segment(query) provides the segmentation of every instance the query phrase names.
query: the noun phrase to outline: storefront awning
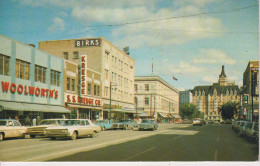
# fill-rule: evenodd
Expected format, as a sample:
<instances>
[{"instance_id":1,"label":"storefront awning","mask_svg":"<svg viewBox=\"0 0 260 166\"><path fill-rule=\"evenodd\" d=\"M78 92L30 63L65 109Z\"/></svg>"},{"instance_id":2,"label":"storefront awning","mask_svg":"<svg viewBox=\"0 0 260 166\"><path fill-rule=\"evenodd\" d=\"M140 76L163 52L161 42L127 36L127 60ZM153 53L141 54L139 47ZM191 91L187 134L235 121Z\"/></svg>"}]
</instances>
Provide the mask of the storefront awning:
<instances>
[{"instance_id":1,"label":"storefront awning","mask_svg":"<svg viewBox=\"0 0 260 166\"><path fill-rule=\"evenodd\" d=\"M177 118L181 118L181 116L179 115L171 114L171 116L172 116L177 119Z\"/></svg>"},{"instance_id":2,"label":"storefront awning","mask_svg":"<svg viewBox=\"0 0 260 166\"><path fill-rule=\"evenodd\" d=\"M150 117L152 116L147 113L149 112L143 112L143 113L138 116L141 117Z\"/></svg>"},{"instance_id":3,"label":"storefront awning","mask_svg":"<svg viewBox=\"0 0 260 166\"><path fill-rule=\"evenodd\" d=\"M100 110L103 108L101 107L97 107L85 105L69 104L67 105L70 107L77 108L81 108L92 109L96 109Z\"/></svg>"},{"instance_id":4,"label":"storefront awning","mask_svg":"<svg viewBox=\"0 0 260 166\"><path fill-rule=\"evenodd\" d=\"M173 116L172 115L168 116L168 113L164 113L160 112L158 114L164 118L173 118Z\"/></svg>"},{"instance_id":5,"label":"storefront awning","mask_svg":"<svg viewBox=\"0 0 260 166\"><path fill-rule=\"evenodd\" d=\"M116 109L114 108L110 110L112 111L110 112L115 112L128 113L136 113L136 111L132 110ZM108 111L109 113L109 109L103 109L103 111Z\"/></svg>"},{"instance_id":6,"label":"storefront awning","mask_svg":"<svg viewBox=\"0 0 260 166\"><path fill-rule=\"evenodd\" d=\"M62 113L70 113L71 111L67 109L62 106L48 105L40 104L22 103L16 102L4 101L0 101L0 105L2 110L6 110L23 111L30 111L45 112Z\"/></svg>"}]
</instances>

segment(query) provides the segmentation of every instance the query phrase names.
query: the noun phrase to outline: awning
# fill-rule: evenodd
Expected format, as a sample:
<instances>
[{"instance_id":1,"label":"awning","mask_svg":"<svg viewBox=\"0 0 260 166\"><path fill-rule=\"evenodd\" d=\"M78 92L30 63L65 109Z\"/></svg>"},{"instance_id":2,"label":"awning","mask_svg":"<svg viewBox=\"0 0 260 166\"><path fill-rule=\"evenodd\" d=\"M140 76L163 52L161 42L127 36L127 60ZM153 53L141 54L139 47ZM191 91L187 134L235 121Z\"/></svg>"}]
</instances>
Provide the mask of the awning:
<instances>
[{"instance_id":1,"label":"awning","mask_svg":"<svg viewBox=\"0 0 260 166\"><path fill-rule=\"evenodd\" d=\"M131 110L117 109L113 108L112 110L111 108L111 112L115 112L128 113L136 113L136 111ZM109 109L103 109L103 111L108 111L109 113Z\"/></svg>"},{"instance_id":2,"label":"awning","mask_svg":"<svg viewBox=\"0 0 260 166\"><path fill-rule=\"evenodd\" d=\"M30 111L45 112L66 113L70 113L71 111L67 109L62 106L52 105L37 104L25 103L16 102L4 101L0 101L0 105L2 110L7 110L24 111Z\"/></svg>"},{"instance_id":3,"label":"awning","mask_svg":"<svg viewBox=\"0 0 260 166\"><path fill-rule=\"evenodd\" d=\"M171 115L175 118L181 118L181 116L180 115L172 114Z\"/></svg>"},{"instance_id":4,"label":"awning","mask_svg":"<svg viewBox=\"0 0 260 166\"><path fill-rule=\"evenodd\" d=\"M173 118L173 116L172 115L168 116L168 113L164 113L160 112L158 114L162 116L164 118Z\"/></svg>"},{"instance_id":5,"label":"awning","mask_svg":"<svg viewBox=\"0 0 260 166\"><path fill-rule=\"evenodd\" d=\"M141 117L151 117L153 115L149 115L148 112L143 112L143 113L138 116Z\"/></svg>"},{"instance_id":6,"label":"awning","mask_svg":"<svg viewBox=\"0 0 260 166\"><path fill-rule=\"evenodd\" d=\"M92 109L96 109L100 110L103 108L101 107L97 107L85 105L69 104L68 105L69 107L78 108L83 108Z\"/></svg>"}]
</instances>

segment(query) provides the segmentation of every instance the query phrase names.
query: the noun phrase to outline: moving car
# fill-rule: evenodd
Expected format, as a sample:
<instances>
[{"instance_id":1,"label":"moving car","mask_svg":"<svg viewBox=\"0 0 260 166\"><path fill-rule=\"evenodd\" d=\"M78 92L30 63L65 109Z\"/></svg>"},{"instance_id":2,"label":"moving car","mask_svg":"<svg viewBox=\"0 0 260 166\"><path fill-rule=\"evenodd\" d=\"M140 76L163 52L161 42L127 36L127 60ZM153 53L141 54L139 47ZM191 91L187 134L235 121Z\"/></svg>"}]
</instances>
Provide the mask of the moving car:
<instances>
[{"instance_id":1,"label":"moving car","mask_svg":"<svg viewBox=\"0 0 260 166\"><path fill-rule=\"evenodd\" d=\"M202 121L199 119L194 119L193 122L193 126L197 125L202 126Z\"/></svg>"},{"instance_id":2,"label":"moving car","mask_svg":"<svg viewBox=\"0 0 260 166\"><path fill-rule=\"evenodd\" d=\"M25 138L26 132L26 127L21 125L19 122L19 121L11 119L0 119L0 141L2 141L6 138Z\"/></svg>"},{"instance_id":3,"label":"moving car","mask_svg":"<svg viewBox=\"0 0 260 166\"><path fill-rule=\"evenodd\" d=\"M48 128L46 127L57 126L61 126L66 123L64 122L68 119L43 119L45 120L41 120L38 126L28 127L27 126L27 130L26 133L30 135L30 138L35 138L37 136L44 136L44 129Z\"/></svg>"},{"instance_id":4,"label":"moving car","mask_svg":"<svg viewBox=\"0 0 260 166\"><path fill-rule=\"evenodd\" d=\"M101 127L92 123L92 121L88 119L67 119L63 125L61 126L55 126L49 127L44 130L44 135L49 138L53 139L60 138L70 138L71 140L75 140L79 137L83 137L88 136L92 137L92 138L97 136L97 133L101 132Z\"/></svg>"},{"instance_id":5,"label":"moving car","mask_svg":"<svg viewBox=\"0 0 260 166\"><path fill-rule=\"evenodd\" d=\"M154 119L145 119L144 121L143 119L141 123L137 125L139 131L140 130L157 130L158 126L158 125L155 121Z\"/></svg>"},{"instance_id":6,"label":"moving car","mask_svg":"<svg viewBox=\"0 0 260 166\"><path fill-rule=\"evenodd\" d=\"M237 123L235 123L234 128L235 131L238 132L239 132L246 121L244 121L240 120L242 121L237 121Z\"/></svg>"},{"instance_id":7,"label":"moving car","mask_svg":"<svg viewBox=\"0 0 260 166\"><path fill-rule=\"evenodd\" d=\"M117 122L112 123L112 129L126 129L124 130L129 129L133 129L136 125L137 127L137 123L135 121L131 120L120 120Z\"/></svg>"},{"instance_id":8,"label":"moving car","mask_svg":"<svg viewBox=\"0 0 260 166\"><path fill-rule=\"evenodd\" d=\"M112 129L112 121L110 120L97 120L95 124L99 126L100 126L102 131L109 129Z\"/></svg>"},{"instance_id":9,"label":"moving car","mask_svg":"<svg viewBox=\"0 0 260 166\"><path fill-rule=\"evenodd\" d=\"M258 143L259 139L259 123L257 122L253 122L251 128L247 128L245 131L246 137L250 140L254 142Z\"/></svg>"}]
</instances>

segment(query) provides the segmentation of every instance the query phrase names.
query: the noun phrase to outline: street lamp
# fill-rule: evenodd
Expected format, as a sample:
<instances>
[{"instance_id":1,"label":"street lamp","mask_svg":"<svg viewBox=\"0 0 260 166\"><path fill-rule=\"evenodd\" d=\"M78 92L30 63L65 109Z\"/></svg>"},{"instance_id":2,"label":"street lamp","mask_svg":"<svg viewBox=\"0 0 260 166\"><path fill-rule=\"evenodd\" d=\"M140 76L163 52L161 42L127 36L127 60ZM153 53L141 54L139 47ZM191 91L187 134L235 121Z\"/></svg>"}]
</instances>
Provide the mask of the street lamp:
<instances>
[{"instance_id":1,"label":"street lamp","mask_svg":"<svg viewBox=\"0 0 260 166\"><path fill-rule=\"evenodd\" d=\"M112 94L112 86L116 86L118 86L116 84L112 85L112 82L110 80L110 100L109 113L109 120L111 120L111 106L112 98L111 100Z\"/></svg>"}]
</instances>

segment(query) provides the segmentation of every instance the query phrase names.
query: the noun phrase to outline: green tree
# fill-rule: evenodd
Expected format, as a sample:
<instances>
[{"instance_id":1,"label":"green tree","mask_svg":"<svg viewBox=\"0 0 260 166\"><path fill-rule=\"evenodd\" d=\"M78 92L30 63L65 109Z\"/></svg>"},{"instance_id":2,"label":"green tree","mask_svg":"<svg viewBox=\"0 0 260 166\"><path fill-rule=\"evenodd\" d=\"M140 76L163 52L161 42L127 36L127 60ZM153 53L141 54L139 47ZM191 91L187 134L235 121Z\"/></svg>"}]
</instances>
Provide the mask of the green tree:
<instances>
[{"instance_id":1,"label":"green tree","mask_svg":"<svg viewBox=\"0 0 260 166\"><path fill-rule=\"evenodd\" d=\"M192 118L197 117L201 116L200 113L195 105L189 103L185 103L181 105L180 110L180 116L184 119L194 119Z\"/></svg>"},{"instance_id":2,"label":"green tree","mask_svg":"<svg viewBox=\"0 0 260 166\"><path fill-rule=\"evenodd\" d=\"M236 113L237 109L237 106L240 104L233 102L229 102L225 104L224 104L220 107L219 108L219 113L221 113L222 119L226 120L227 119L231 119L233 118L235 113Z\"/></svg>"}]
</instances>

